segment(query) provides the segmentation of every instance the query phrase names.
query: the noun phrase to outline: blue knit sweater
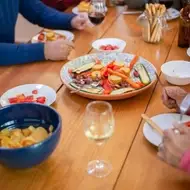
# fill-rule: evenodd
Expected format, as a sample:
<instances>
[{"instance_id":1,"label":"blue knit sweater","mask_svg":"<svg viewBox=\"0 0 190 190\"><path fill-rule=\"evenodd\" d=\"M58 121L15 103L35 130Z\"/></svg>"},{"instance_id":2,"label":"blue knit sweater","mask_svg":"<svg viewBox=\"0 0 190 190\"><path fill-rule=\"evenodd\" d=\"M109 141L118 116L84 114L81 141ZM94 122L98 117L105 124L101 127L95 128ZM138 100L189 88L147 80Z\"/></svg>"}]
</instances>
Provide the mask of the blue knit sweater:
<instances>
[{"instance_id":1,"label":"blue knit sweater","mask_svg":"<svg viewBox=\"0 0 190 190\"><path fill-rule=\"evenodd\" d=\"M38 25L42 27L53 29L71 29L71 20L76 15L70 14L65 14L57 11L44 5L40 0L0 0L0 65L4 65L19 64L34 62L38 61L42 61L45 59L44 54L44 44L40 43L34 44L14 44L15 26L17 18L19 12L28 20L32 23Z\"/></svg>"}]
</instances>

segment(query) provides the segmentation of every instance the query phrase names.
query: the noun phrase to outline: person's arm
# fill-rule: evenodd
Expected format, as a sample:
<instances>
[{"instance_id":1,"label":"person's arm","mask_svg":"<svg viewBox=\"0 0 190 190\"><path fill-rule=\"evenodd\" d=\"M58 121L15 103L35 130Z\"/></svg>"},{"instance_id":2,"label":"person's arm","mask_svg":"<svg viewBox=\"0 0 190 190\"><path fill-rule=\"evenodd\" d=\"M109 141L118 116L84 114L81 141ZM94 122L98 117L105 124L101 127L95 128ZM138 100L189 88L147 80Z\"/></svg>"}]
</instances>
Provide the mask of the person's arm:
<instances>
[{"instance_id":1,"label":"person's arm","mask_svg":"<svg viewBox=\"0 0 190 190\"><path fill-rule=\"evenodd\" d=\"M34 44L16 44L4 43L0 43L0 66L3 65L9 65L18 64L29 63L34 62L41 61L45 60L44 51L44 44L40 43Z\"/></svg>"},{"instance_id":2,"label":"person's arm","mask_svg":"<svg viewBox=\"0 0 190 190\"><path fill-rule=\"evenodd\" d=\"M182 158L180 162L180 169L182 169L184 171L189 173L190 175L190 150L186 152L185 153Z\"/></svg>"},{"instance_id":3,"label":"person's arm","mask_svg":"<svg viewBox=\"0 0 190 190\"><path fill-rule=\"evenodd\" d=\"M52 29L72 29L71 22L72 18L76 16L75 14L68 14L59 12L54 9L49 7L44 4L39 0L20 0L20 12L25 18L31 22L31 23L36 24L42 27Z\"/></svg>"}]
</instances>

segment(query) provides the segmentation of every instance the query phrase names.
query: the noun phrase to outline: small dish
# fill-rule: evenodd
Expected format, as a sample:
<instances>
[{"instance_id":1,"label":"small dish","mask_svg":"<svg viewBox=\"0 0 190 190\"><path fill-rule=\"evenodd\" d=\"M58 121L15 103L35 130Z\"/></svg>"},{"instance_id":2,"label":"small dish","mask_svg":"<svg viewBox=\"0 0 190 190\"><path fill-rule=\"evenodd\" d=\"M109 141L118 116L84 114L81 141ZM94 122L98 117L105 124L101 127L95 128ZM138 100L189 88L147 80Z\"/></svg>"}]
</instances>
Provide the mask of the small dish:
<instances>
[{"instance_id":1,"label":"small dish","mask_svg":"<svg viewBox=\"0 0 190 190\"><path fill-rule=\"evenodd\" d=\"M63 35L65 38L66 39L70 41L73 41L74 39L74 34L72 32L63 30L53 30L53 32L57 33L55 34ZM38 39L38 38L40 34L41 33L38 34L32 38L31 43L36 43L40 42ZM42 33L47 33L45 31Z\"/></svg>"},{"instance_id":2,"label":"small dish","mask_svg":"<svg viewBox=\"0 0 190 190\"><path fill-rule=\"evenodd\" d=\"M81 12L80 12L77 6L72 9L72 13L77 14L78 16L78 14L86 12L87 11ZM105 6L105 12L109 11L108 10L107 6L106 8Z\"/></svg>"},{"instance_id":3,"label":"small dish","mask_svg":"<svg viewBox=\"0 0 190 190\"><path fill-rule=\"evenodd\" d=\"M13 98L21 94L24 94L25 96L29 96L33 95L36 98L41 97L45 97L46 99L44 103L44 105L48 105L49 106L55 102L56 98L56 93L54 89L48 86L41 84L24 84L26 85L21 85L13 88L7 91L2 95L0 99L0 103L2 106L3 107L9 105L10 105L9 99L12 98ZM34 92L33 94L33 91L36 91L36 93Z\"/></svg>"},{"instance_id":4,"label":"small dish","mask_svg":"<svg viewBox=\"0 0 190 190\"><path fill-rule=\"evenodd\" d=\"M180 114L173 114L167 113L169 114L163 114L157 115L151 118L161 129L165 130L173 127L173 123L176 122L178 122L180 118ZM156 146L160 146L159 145L162 141L162 136L149 125L149 124L145 122L143 129L143 133L146 139L152 144ZM190 116L188 116L184 115L182 122L186 122L190 120Z\"/></svg>"},{"instance_id":5,"label":"small dish","mask_svg":"<svg viewBox=\"0 0 190 190\"><path fill-rule=\"evenodd\" d=\"M123 40L116 38L103 38L98 40L97 40L92 43L92 47L98 52L103 52L107 53L116 52L121 52L119 53L123 52L126 46L126 42ZM118 48L119 49L111 50L105 50L101 49L101 46L108 46L106 45L117 46Z\"/></svg>"},{"instance_id":6,"label":"small dish","mask_svg":"<svg viewBox=\"0 0 190 190\"><path fill-rule=\"evenodd\" d=\"M176 85L185 85L190 84L190 62L186 61L179 60L177 61L173 61L167 62L161 66L161 71L162 71L164 75L166 80L170 83Z\"/></svg>"},{"instance_id":7,"label":"small dish","mask_svg":"<svg viewBox=\"0 0 190 190\"><path fill-rule=\"evenodd\" d=\"M166 17L167 21L170 21L176 19L180 16L180 12L177 10L173 8L169 8L168 10L167 8Z\"/></svg>"}]
</instances>

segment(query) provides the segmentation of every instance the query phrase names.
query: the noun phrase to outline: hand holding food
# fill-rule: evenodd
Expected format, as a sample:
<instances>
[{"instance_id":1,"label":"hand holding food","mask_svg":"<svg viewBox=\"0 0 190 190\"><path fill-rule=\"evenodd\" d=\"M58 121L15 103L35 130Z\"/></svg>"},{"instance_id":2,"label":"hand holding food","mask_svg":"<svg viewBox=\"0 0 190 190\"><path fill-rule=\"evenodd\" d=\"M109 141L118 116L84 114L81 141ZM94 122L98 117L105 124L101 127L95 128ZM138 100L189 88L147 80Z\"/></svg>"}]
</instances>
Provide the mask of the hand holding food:
<instances>
[{"instance_id":1,"label":"hand holding food","mask_svg":"<svg viewBox=\"0 0 190 190\"><path fill-rule=\"evenodd\" d=\"M80 14L76 16L72 19L71 24L74 29L83 30L88 26L90 22L88 18L87 14L80 13Z\"/></svg>"},{"instance_id":2,"label":"hand holding food","mask_svg":"<svg viewBox=\"0 0 190 190\"><path fill-rule=\"evenodd\" d=\"M160 41L162 37L162 18L164 15L166 11L166 9L165 5L157 4L146 4L146 6L145 13L148 19L146 25L144 26L144 30L143 37L145 41L152 43L156 43Z\"/></svg>"},{"instance_id":3,"label":"hand holding food","mask_svg":"<svg viewBox=\"0 0 190 190\"><path fill-rule=\"evenodd\" d=\"M164 133L163 142L159 147L159 149L158 156L163 160L169 164L175 167L183 169L187 169L185 168L183 168L183 156L190 148L190 128L184 125L179 125L181 126L175 126L177 127L165 131Z\"/></svg>"},{"instance_id":4,"label":"hand holding food","mask_svg":"<svg viewBox=\"0 0 190 190\"><path fill-rule=\"evenodd\" d=\"M178 109L180 104L187 94L188 93L179 87L166 87L163 89L162 96L162 100L165 106L166 106L170 109Z\"/></svg>"},{"instance_id":5,"label":"hand holding food","mask_svg":"<svg viewBox=\"0 0 190 190\"><path fill-rule=\"evenodd\" d=\"M44 53L46 60L58 61L61 60L66 60L74 46L74 45L71 41L65 40L56 40L58 41L47 42L45 43L44 52Z\"/></svg>"}]
</instances>

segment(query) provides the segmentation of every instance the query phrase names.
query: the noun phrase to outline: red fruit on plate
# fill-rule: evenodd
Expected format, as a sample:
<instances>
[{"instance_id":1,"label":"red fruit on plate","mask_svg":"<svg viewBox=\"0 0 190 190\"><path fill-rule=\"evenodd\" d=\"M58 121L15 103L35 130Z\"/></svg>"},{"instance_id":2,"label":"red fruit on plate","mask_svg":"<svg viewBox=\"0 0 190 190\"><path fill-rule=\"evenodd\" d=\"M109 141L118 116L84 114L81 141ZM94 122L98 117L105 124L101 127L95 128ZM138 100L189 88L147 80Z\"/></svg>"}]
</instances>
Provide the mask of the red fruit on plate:
<instances>
[{"instance_id":1,"label":"red fruit on plate","mask_svg":"<svg viewBox=\"0 0 190 190\"><path fill-rule=\"evenodd\" d=\"M45 37L45 36L42 32L40 35L39 33L38 40L40 41L44 41Z\"/></svg>"},{"instance_id":2,"label":"red fruit on plate","mask_svg":"<svg viewBox=\"0 0 190 190\"><path fill-rule=\"evenodd\" d=\"M139 73L136 71L134 71L134 75L135 77L139 77Z\"/></svg>"},{"instance_id":3,"label":"red fruit on plate","mask_svg":"<svg viewBox=\"0 0 190 190\"><path fill-rule=\"evenodd\" d=\"M33 89L32 94L38 94L38 90L34 90Z\"/></svg>"},{"instance_id":4,"label":"red fruit on plate","mask_svg":"<svg viewBox=\"0 0 190 190\"><path fill-rule=\"evenodd\" d=\"M46 97L38 97L36 100L37 104L38 103L44 104L46 100Z\"/></svg>"},{"instance_id":5,"label":"red fruit on plate","mask_svg":"<svg viewBox=\"0 0 190 190\"><path fill-rule=\"evenodd\" d=\"M12 104L17 103L17 99L18 101L17 97L12 97L14 98L10 98L8 99L10 104Z\"/></svg>"}]
</instances>

